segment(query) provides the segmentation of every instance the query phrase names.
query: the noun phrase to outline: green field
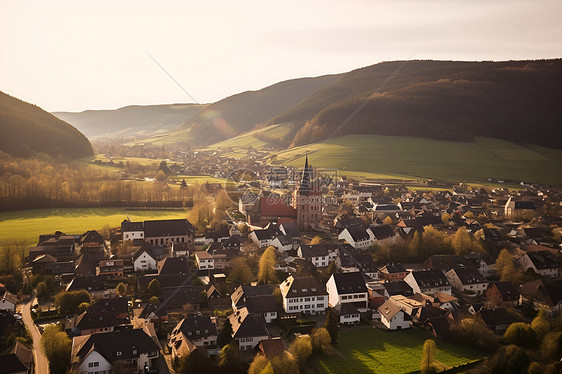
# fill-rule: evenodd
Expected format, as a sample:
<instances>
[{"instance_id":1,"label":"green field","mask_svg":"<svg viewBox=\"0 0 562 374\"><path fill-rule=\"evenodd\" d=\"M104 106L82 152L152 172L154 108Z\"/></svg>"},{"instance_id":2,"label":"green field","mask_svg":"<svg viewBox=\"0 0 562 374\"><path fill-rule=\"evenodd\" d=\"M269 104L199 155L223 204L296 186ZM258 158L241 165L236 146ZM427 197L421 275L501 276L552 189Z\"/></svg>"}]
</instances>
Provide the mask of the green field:
<instances>
[{"instance_id":1,"label":"green field","mask_svg":"<svg viewBox=\"0 0 562 374\"><path fill-rule=\"evenodd\" d=\"M312 358L305 373L331 374L364 373L378 373L393 374L404 373L419 370L423 344L425 340L433 337L423 330L416 328L398 331L384 331L372 328L367 328L362 330L349 331L340 333L336 347L338 353L331 356L317 355ZM436 343L437 347L436 360L447 366L456 366L480 359L484 355L474 350L437 339Z\"/></svg>"},{"instance_id":2,"label":"green field","mask_svg":"<svg viewBox=\"0 0 562 374\"><path fill-rule=\"evenodd\" d=\"M127 212L132 220L169 219L186 218L186 210L182 209L176 210L126 210L122 208L70 208L68 209L43 209L7 212L0 212L0 242L18 240L23 240L29 243L37 242L39 235L53 233L58 230L68 234L81 234L88 230L100 229L106 224L112 227L117 227L127 216Z\"/></svg>"},{"instance_id":3,"label":"green field","mask_svg":"<svg viewBox=\"0 0 562 374\"><path fill-rule=\"evenodd\" d=\"M278 153L276 163L299 167L304 164L304 155L309 151L309 159L314 167L335 168L343 172L350 171L372 173L394 177L434 178L467 182L485 182L491 178L562 185L562 151L535 146L528 147L497 139L477 137L474 142L455 142L413 137L406 137L371 135L347 135L322 142L294 148Z\"/></svg>"}]
</instances>

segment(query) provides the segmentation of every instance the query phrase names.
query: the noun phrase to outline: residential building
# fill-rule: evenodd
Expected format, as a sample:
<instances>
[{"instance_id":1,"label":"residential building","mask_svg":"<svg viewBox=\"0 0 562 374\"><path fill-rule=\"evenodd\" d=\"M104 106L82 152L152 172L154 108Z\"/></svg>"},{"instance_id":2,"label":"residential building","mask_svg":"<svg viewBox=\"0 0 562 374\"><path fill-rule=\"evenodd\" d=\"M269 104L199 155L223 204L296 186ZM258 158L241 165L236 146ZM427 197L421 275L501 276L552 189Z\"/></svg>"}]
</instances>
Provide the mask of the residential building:
<instances>
[{"instance_id":1,"label":"residential building","mask_svg":"<svg viewBox=\"0 0 562 374\"><path fill-rule=\"evenodd\" d=\"M486 295L487 299L493 302L498 305L504 304L517 306L519 304L520 294L518 290L511 283L507 282L494 282L496 283L491 283L486 291Z\"/></svg>"},{"instance_id":2,"label":"residential building","mask_svg":"<svg viewBox=\"0 0 562 374\"><path fill-rule=\"evenodd\" d=\"M311 262L316 266L314 267L320 268L328 266L330 262L336 260L336 253L335 249L331 251L326 245L320 244L315 245L300 245L297 250L297 255L298 257Z\"/></svg>"},{"instance_id":3,"label":"residential building","mask_svg":"<svg viewBox=\"0 0 562 374\"><path fill-rule=\"evenodd\" d=\"M134 271L145 271L156 270L157 266L157 261L156 257L151 248L148 244L144 243L136 252L133 257L133 263Z\"/></svg>"},{"instance_id":4,"label":"residential building","mask_svg":"<svg viewBox=\"0 0 562 374\"><path fill-rule=\"evenodd\" d=\"M304 313L313 315L324 314L328 306L328 294L322 285L314 277L298 277L290 276L279 285L283 300L283 307L286 313Z\"/></svg>"},{"instance_id":5,"label":"residential building","mask_svg":"<svg viewBox=\"0 0 562 374\"><path fill-rule=\"evenodd\" d=\"M352 303L360 310L365 310L368 306L368 293L365 282L361 273L359 272L352 272L346 273L333 274L326 283L326 289L329 295L329 306L333 308L338 306L341 303Z\"/></svg>"},{"instance_id":6,"label":"residential building","mask_svg":"<svg viewBox=\"0 0 562 374\"><path fill-rule=\"evenodd\" d=\"M429 295L433 295L438 292L442 292L451 295L452 293L452 287L444 274L441 270L434 269L434 270L411 271L403 280L410 285L415 293L421 293Z\"/></svg>"},{"instance_id":7,"label":"residential building","mask_svg":"<svg viewBox=\"0 0 562 374\"><path fill-rule=\"evenodd\" d=\"M379 274L380 278L388 281L392 281L403 280L407 276L408 272L404 267L404 266L398 263L390 263L379 269Z\"/></svg>"},{"instance_id":8,"label":"residential building","mask_svg":"<svg viewBox=\"0 0 562 374\"><path fill-rule=\"evenodd\" d=\"M188 315L187 317L180 321L172 331L170 335L170 339L168 345L172 354L173 359L193 351L189 347L192 345L198 348L212 348L216 347L218 334L217 331L216 318L205 316L198 316Z\"/></svg>"},{"instance_id":9,"label":"residential building","mask_svg":"<svg viewBox=\"0 0 562 374\"><path fill-rule=\"evenodd\" d=\"M248 309L244 307L239 309L228 317L233 329L232 337L238 345L241 351L248 351L253 349L263 340L269 339L270 335L267 329L263 318L254 317L249 313Z\"/></svg>"},{"instance_id":10,"label":"residential building","mask_svg":"<svg viewBox=\"0 0 562 374\"><path fill-rule=\"evenodd\" d=\"M369 247L373 244L373 239L368 230L361 226L350 226L343 229L338 236L338 239L346 242L356 249L365 249Z\"/></svg>"},{"instance_id":11,"label":"residential building","mask_svg":"<svg viewBox=\"0 0 562 374\"><path fill-rule=\"evenodd\" d=\"M560 263L556 256L546 250L542 251L528 252L522 256L517 260L523 269L525 271L529 269L533 269L533 271L541 276L551 278L558 278L559 272Z\"/></svg>"},{"instance_id":12,"label":"residential building","mask_svg":"<svg viewBox=\"0 0 562 374\"><path fill-rule=\"evenodd\" d=\"M391 299L389 299L377 309L380 315L381 321L389 330L396 330L410 328L410 322L405 312Z\"/></svg>"},{"instance_id":13,"label":"residential building","mask_svg":"<svg viewBox=\"0 0 562 374\"><path fill-rule=\"evenodd\" d=\"M488 288L489 282L475 267L456 267L445 273L445 275L450 284L459 291L465 293L480 295L485 293L487 288Z\"/></svg>"}]
</instances>

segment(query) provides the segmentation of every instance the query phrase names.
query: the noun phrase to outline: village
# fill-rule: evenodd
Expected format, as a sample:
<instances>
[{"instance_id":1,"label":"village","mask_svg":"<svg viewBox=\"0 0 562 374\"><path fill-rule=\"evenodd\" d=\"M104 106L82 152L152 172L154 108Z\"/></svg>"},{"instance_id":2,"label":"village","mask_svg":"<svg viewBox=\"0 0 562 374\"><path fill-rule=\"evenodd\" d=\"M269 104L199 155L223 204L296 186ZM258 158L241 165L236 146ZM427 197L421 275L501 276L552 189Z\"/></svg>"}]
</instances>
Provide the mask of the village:
<instances>
[{"instance_id":1,"label":"village","mask_svg":"<svg viewBox=\"0 0 562 374\"><path fill-rule=\"evenodd\" d=\"M474 188L461 184L426 183L422 188L397 181L359 182L339 175L333 170L314 169L306 157L302 171L281 167L264 167L256 174L255 165L223 164L224 171L209 168L203 171L230 180L224 187L216 186L212 191L224 190L232 203L220 224L198 229L189 219L127 221L103 235L94 229L77 235L60 232L41 234L22 268L22 284L0 284L0 345L14 347L9 354L0 355L0 365L6 373L46 372L44 353L50 361L57 358L56 352L41 352L39 339L55 324L71 340L70 359L60 364L74 373L134 372L138 373L175 372L182 365L207 365L214 365L208 357L224 356L225 347L237 347L241 358L236 369L265 366L290 352L301 368L310 355L298 356L296 342L309 341L314 351L327 353L341 332L365 329L393 330L420 329L438 340L466 339L464 344L486 350L488 337L501 337L511 325L541 317L553 321L562 315L561 245L562 241L562 190L525 184L518 191L505 188ZM198 160L197 165L212 165Z\"/></svg>"}]
</instances>

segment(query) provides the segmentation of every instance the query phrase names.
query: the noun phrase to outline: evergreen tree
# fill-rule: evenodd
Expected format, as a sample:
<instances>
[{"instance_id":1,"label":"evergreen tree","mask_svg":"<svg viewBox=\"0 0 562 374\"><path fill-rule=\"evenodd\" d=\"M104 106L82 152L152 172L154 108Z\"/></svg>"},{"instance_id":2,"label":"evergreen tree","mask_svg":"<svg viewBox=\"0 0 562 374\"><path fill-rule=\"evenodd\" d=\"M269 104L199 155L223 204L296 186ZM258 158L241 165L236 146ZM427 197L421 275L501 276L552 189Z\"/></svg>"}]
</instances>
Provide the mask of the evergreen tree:
<instances>
[{"instance_id":1,"label":"evergreen tree","mask_svg":"<svg viewBox=\"0 0 562 374\"><path fill-rule=\"evenodd\" d=\"M232 326L229 319L226 319L226 320L220 329L218 333L217 342L218 346L222 348L234 340L232 338L233 331Z\"/></svg>"},{"instance_id":2,"label":"evergreen tree","mask_svg":"<svg viewBox=\"0 0 562 374\"><path fill-rule=\"evenodd\" d=\"M323 327L327 330L330 336L332 343L337 343L339 329L336 315L332 308L331 307L328 311Z\"/></svg>"},{"instance_id":3,"label":"evergreen tree","mask_svg":"<svg viewBox=\"0 0 562 374\"><path fill-rule=\"evenodd\" d=\"M261 257L259 262L258 279L259 283L264 284L275 283L276 281L275 267L276 263L276 258L275 249L273 246L269 246L264 252Z\"/></svg>"},{"instance_id":4,"label":"evergreen tree","mask_svg":"<svg viewBox=\"0 0 562 374\"><path fill-rule=\"evenodd\" d=\"M161 295L161 291L160 282L156 279L154 279L149 283L148 288L149 294L151 297L155 296L157 297Z\"/></svg>"},{"instance_id":5,"label":"evergreen tree","mask_svg":"<svg viewBox=\"0 0 562 374\"><path fill-rule=\"evenodd\" d=\"M234 374L242 372L241 368L241 364L240 351L238 346L235 342L231 342L222 348L220 353L218 366L221 372L228 374Z\"/></svg>"}]
</instances>

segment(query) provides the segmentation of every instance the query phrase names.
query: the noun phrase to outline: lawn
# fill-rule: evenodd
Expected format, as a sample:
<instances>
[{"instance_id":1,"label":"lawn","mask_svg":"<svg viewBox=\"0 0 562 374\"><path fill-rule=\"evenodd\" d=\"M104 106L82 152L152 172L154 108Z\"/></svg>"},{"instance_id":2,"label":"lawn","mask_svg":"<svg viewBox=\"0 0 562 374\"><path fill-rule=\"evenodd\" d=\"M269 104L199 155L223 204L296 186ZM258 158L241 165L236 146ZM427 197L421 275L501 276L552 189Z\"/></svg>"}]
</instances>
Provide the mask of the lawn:
<instances>
[{"instance_id":1,"label":"lawn","mask_svg":"<svg viewBox=\"0 0 562 374\"><path fill-rule=\"evenodd\" d=\"M43 209L7 212L0 212L0 242L15 240L23 240L29 243L37 242L39 235L53 233L58 230L68 234L81 234L88 230L100 229L106 224L112 227L117 227L128 216L133 220L167 219L186 218L186 210L182 209L176 210L159 209L149 210L126 210L122 208L70 208L68 209Z\"/></svg>"},{"instance_id":2,"label":"lawn","mask_svg":"<svg viewBox=\"0 0 562 374\"><path fill-rule=\"evenodd\" d=\"M348 373L378 373L393 374L404 373L419 370L423 344L425 340L433 337L423 330L415 328L399 331L384 331L372 328L367 328L362 330L346 331L340 333L336 349L341 355L336 354L329 357L317 355L312 358L305 373L331 374ZM484 354L465 347L436 339L437 348L436 359L447 366L456 366L480 359Z\"/></svg>"},{"instance_id":3,"label":"lawn","mask_svg":"<svg viewBox=\"0 0 562 374\"><path fill-rule=\"evenodd\" d=\"M485 182L491 178L562 185L562 163L559 150L550 149L530 145L528 147L497 139L477 137L474 142L455 142L413 137L370 135L347 135L308 145L294 148L278 153L276 163L299 167L303 167L305 154L309 151L309 159L314 167L335 168L341 171L352 171L399 177L408 176L415 178L432 178L468 182Z\"/></svg>"}]
</instances>

